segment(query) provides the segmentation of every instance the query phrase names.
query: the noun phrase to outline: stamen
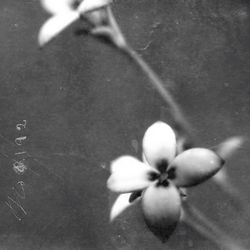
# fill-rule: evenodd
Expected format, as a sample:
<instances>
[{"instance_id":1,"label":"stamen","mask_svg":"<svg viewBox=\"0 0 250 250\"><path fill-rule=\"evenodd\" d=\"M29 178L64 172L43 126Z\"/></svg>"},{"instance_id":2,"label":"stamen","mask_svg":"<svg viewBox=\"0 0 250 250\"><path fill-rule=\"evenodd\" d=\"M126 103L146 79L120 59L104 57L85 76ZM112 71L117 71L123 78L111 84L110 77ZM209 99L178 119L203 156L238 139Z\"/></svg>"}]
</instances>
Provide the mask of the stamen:
<instances>
[{"instance_id":1,"label":"stamen","mask_svg":"<svg viewBox=\"0 0 250 250\"><path fill-rule=\"evenodd\" d=\"M158 180L157 186L162 186L167 187L169 184L168 180L168 176L167 173L162 174L159 178L159 182Z\"/></svg>"}]
</instances>

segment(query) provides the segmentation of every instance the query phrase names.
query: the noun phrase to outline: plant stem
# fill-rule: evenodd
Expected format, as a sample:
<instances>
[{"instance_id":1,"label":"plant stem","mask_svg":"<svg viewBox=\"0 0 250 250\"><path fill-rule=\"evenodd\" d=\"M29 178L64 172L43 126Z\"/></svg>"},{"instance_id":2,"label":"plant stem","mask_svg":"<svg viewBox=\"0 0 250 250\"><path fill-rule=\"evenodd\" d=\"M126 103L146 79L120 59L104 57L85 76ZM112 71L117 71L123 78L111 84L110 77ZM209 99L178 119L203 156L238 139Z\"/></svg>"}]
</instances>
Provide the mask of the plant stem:
<instances>
[{"instance_id":1,"label":"plant stem","mask_svg":"<svg viewBox=\"0 0 250 250\"><path fill-rule=\"evenodd\" d=\"M242 246L240 245L228 235L217 226L199 210L186 202L184 202L183 205L183 213L184 211L183 221L188 225L200 233L207 238L215 243L220 247L223 247L228 250L247 250Z\"/></svg>"},{"instance_id":2,"label":"plant stem","mask_svg":"<svg viewBox=\"0 0 250 250\"><path fill-rule=\"evenodd\" d=\"M159 77L152 69L140 56L135 50L134 51L127 42L114 16L110 6L107 6L106 11L107 17L106 24L101 25L93 28L90 33L95 37L100 38L104 38L107 40L121 52L122 52L137 65L146 76L147 76L155 90L158 92L165 102L169 107L175 123L175 128L178 132L178 133L187 138L191 137L190 133L191 129L190 125L185 118L179 106L171 94L164 85L163 81ZM87 23L90 20L86 19Z\"/></svg>"},{"instance_id":3,"label":"plant stem","mask_svg":"<svg viewBox=\"0 0 250 250\"><path fill-rule=\"evenodd\" d=\"M165 86L163 82L159 77L146 62L142 59L140 55L128 45L127 46L123 48L123 52L138 65L144 74L149 78L150 82L155 89L160 95L165 102L170 108L171 114L173 115L175 123L177 129L184 134L186 134L190 135L191 127L189 123L187 121L179 106Z\"/></svg>"}]
</instances>

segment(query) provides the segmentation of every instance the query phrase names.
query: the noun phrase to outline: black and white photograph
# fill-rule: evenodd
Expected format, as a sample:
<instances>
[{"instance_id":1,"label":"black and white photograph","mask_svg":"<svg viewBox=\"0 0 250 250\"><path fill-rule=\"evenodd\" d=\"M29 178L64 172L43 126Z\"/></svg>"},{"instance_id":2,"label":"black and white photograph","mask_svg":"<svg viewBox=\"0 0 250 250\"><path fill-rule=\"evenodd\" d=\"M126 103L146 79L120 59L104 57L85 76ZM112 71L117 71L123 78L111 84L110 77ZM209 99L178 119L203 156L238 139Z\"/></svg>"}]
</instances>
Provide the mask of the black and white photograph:
<instances>
[{"instance_id":1,"label":"black and white photograph","mask_svg":"<svg viewBox=\"0 0 250 250\"><path fill-rule=\"evenodd\" d=\"M0 7L0 250L250 250L250 0L1 0Z\"/></svg>"}]
</instances>

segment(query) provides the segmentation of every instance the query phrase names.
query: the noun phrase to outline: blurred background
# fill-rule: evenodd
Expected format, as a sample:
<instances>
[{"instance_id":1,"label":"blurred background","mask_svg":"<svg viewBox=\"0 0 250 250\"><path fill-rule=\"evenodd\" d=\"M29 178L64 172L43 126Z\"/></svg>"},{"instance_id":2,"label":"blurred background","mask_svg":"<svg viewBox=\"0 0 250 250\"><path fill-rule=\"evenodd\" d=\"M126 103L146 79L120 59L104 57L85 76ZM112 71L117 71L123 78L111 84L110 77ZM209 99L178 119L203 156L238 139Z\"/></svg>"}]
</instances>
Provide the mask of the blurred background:
<instances>
[{"instance_id":1,"label":"blurred background","mask_svg":"<svg viewBox=\"0 0 250 250\"><path fill-rule=\"evenodd\" d=\"M141 157L141 139L147 127L157 120L172 121L168 108L137 67L115 49L88 36L76 36L74 31L82 25L75 23L41 51L38 47L37 38L39 29L48 17L38 0L1 0L0 7L0 163L0 250L54 249L63 250L69 249L104 250L191 249L220 249L215 244L184 224L180 224L167 243L163 244L150 233L144 224L139 205L119 217L115 223L109 224L109 211L115 196L106 189L110 161L121 155L128 154ZM113 10L118 22L131 45L152 67L166 83L191 123L196 142L198 146L212 147L232 135L243 135L246 141L243 146L226 165L233 184L238 186L244 196L248 197L250 185L249 165L250 145L249 139L250 129L250 48L250 4L247 0L116 0L113 5ZM243 216L235 203L211 181L191 190L189 200L231 235L250 248L250 216ZM23 159L27 169L22 172L14 172L13 167L14 160ZM25 137L20 146L14 144L17 137ZM16 125L24 121L27 127L17 130Z\"/></svg>"}]
</instances>

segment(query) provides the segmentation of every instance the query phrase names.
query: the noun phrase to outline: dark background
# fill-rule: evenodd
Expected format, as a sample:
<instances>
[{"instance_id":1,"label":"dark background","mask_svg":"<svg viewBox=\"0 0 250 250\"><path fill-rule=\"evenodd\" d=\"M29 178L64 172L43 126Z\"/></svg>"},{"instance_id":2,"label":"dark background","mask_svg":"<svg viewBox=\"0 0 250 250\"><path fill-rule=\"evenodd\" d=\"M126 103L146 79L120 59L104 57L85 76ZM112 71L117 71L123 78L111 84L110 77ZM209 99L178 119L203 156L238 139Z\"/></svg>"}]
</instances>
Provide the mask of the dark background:
<instances>
[{"instance_id":1,"label":"dark background","mask_svg":"<svg viewBox=\"0 0 250 250\"><path fill-rule=\"evenodd\" d=\"M1 0L0 11L0 145L0 249L27 250L32 249L78 249L119 249L123 250L144 249L219 249L215 245L187 226L180 224L176 231L165 245L159 242L146 228L141 217L139 207L127 212L112 225L108 223L109 210L114 198L106 189L110 161L120 155L129 154L140 157L141 140L146 128L158 119L170 120L167 107L135 65L113 48L87 36L75 37L74 32L80 24L75 24L60 35L43 50L38 50L37 37L39 29L48 16L41 7L38 0ZM238 186L243 194L248 196L250 187L249 164L250 146L249 142L250 126L250 89L249 85L250 75L250 31L250 1L230 0L116 0L113 6L114 13L129 42L165 81L191 123L198 145L210 147L233 135L244 135L246 143L227 164L232 183ZM192 190L190 200L234 237L250 247L250 227L247 221L232 204L231 200L210 181ZM26 216L17 205L12 204L20 221L12 213L6 202L9 197L15 198L15 190L24 195L18 180L24 182L25 199L18 197ZM22 175L16 174L12 167L13 162L22 156L14 154L23 151L28 152L24 156L27 169ZM27 119L27 127L18 132L15 125ZM15 145L15 137L28 136L21 146Z\"/></svg>"}]
</instances>

